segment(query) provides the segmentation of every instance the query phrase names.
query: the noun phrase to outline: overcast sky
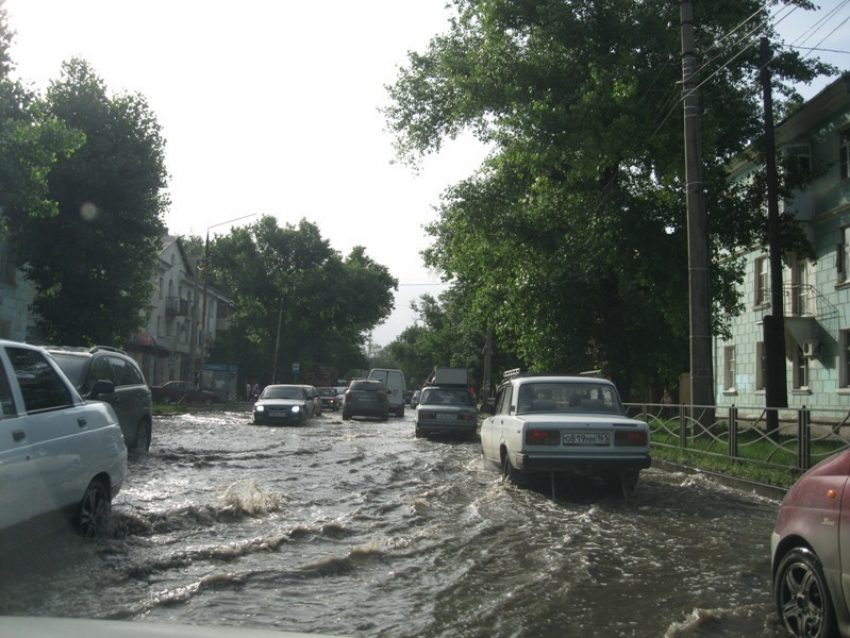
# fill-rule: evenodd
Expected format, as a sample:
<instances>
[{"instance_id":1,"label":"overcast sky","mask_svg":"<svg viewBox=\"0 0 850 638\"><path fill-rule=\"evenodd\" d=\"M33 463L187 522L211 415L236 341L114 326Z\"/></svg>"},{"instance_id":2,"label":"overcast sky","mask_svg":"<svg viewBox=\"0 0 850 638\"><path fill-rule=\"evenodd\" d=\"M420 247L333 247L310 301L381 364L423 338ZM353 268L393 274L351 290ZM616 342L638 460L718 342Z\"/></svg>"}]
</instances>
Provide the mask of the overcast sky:
<instances>
[{"instance_id":1,"label":"overcast sky","mask_svg":"<svg viewBox=\"0 0 850 638\"><path fill-rule=\"evenodd\" d=\"M275 216L281 225L305 219L316 224L334 248L346 256L355 245L365 245L368 256L388 267L401 284L392 318L373 332L374 343L386 345L414 320L408 304L422 293L439 294L439 276L426 270L418 253L429 244L421 226L435 218L434 208L444 188L474 172L485 151L469 138L447 146L440 154L427 160L417 177L408 167L393 164L393 147L378 108L388 103L384 86L393 82L408 50L423 51L431 37L446 30L448 15L442 0L326 0L322 2L283 0L57 0L5 0L11 28L16 31L12 54L19 78L41 90L59 76L61 63L77 55L87 60L112 92L138 92L145 96L163 129L172 206L164 219L171 233L204 235L228 232L226 221L252 214ZM822 0L818 13L795 11L781 25L789 42L816 28L800 45L832 49L820 54L842 68L849 66L848 0ZM808 98L827 82L804 89Z\"/></svg>"}]
</instances>

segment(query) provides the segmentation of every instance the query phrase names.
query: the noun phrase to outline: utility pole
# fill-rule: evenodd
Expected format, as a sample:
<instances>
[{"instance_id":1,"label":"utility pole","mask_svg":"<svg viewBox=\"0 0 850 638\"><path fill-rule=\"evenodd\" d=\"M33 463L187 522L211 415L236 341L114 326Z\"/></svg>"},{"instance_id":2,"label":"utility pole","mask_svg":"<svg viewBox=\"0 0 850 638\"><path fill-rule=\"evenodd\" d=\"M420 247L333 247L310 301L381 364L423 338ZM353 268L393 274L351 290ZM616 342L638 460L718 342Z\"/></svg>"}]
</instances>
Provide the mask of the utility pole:
<instances>
[{"instance_id":1,"label":"utility pole","mask_svg":"<svg viewBox=\"0 0 850 638\"><path fill-rule=\"evenodd\" d=\"M684 122L686 177L688 253L689 265L691 396L692 405L704 408L697 418L705 429L712 427L714 401L712 356L711 311L709 284L709 246L702 171L701 138L701 118L696 71L698 67L695 46L692 0L680 0L682 51Z\"/></svg>"},{"instance_id":2,"label":"utility pole","mask_svg":"<svg viewBox=\"0 0 850 638\"><path fill-rule=\"evenodd\" d=\"M770 408L788 407L787 374L785 360L784 307L780 220L779 215L775 140L770 65L771 52L767 38L763 37L760 42L761 79L763 94L765 129L765 165L767 190L768 236L771 314L763 317L765 368L765 397L767 410L766 425L769 436L778 436L778 411Z\"/></svg>"}]
</instances>

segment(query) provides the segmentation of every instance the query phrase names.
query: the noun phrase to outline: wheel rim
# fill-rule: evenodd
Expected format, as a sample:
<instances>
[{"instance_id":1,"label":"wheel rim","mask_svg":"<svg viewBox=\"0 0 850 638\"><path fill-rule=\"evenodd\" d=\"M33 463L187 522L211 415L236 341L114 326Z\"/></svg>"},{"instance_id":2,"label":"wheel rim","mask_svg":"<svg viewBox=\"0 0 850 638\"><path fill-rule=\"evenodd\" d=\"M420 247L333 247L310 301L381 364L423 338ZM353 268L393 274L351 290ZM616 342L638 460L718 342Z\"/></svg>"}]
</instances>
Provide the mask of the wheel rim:
<instances>
[{"instance_id":1,"label":"wheel rim","mask_svg":"<svg viewBox=\"0 0 850 638\"><path fill-rule=\"evenodd\" d=\"M824 624L824 599L825 593L822 589L820 581L810 567L801 561L795 561L789 565L782 575L780 597L780 612L785 626L793 635L813 638L822 636Z\"/></svg>"},{"instance_id":2,"label":"wheel rim","mask_svg":"<svg viewBox=\"0 0 850 638\"><path fill-rule=\"evenodd\" d=\"M108 495L104 487L99 483L93 483L88 488L80 505L79 514L79 525L82 535L86 538L92 538L104 535L107 528L111 506Z\"/></svg>"}]
</instances>

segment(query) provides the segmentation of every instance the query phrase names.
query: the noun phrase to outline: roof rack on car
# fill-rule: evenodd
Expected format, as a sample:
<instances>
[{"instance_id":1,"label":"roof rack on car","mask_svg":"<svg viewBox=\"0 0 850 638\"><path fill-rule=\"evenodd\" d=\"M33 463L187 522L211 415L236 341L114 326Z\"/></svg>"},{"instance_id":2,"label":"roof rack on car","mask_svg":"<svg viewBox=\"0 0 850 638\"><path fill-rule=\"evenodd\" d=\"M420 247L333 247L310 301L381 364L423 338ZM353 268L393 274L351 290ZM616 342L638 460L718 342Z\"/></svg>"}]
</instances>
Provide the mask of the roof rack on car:
<instances>
[{"instance_id":1,"label":"roof rack on car","mask_svg":"<svg viewBox=\"0 0 850 638\"><path fill-rule=\"evenodd\" d=\"M122 354L128 354L122 349L110 346L100 345L96 345L88 350L92 353L100 350L114 352Z\"/></svg>"},{"instance_id":2,"label":"roof rack on car","mask_svg":"<svg viewBox=\"0 0 850 638\"><path fill-rule=\"evenodd\" d=\"M522 373L521 368L516 368L514 369L508 370L503 373L504 378L509 378L520 375Z\"/></svg>"}]
</instances>

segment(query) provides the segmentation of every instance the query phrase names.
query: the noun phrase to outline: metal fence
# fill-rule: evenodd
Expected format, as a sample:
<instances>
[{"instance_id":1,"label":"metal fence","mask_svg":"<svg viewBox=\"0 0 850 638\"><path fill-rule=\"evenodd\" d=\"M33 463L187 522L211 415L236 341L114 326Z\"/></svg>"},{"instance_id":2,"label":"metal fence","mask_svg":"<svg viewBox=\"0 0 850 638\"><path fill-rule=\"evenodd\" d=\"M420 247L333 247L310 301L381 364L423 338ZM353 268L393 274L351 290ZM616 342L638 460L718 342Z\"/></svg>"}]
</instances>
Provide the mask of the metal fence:
<instances>
[{"instance_id":1,"label":"metal fence","mask_svg":"<svg viewBox=\"0 0 850 638\"><path fill-rule=\"evenodd\" d=\"M844 410L801 407L776 409L762 406L706 406L641 403L630 403L625 405L630 416L649 423L652 435L652 446L673 449L711 456L720 456L776 469L804 471L830 455L850 447L850 411Z\"/></svg>"}]
</instances>

